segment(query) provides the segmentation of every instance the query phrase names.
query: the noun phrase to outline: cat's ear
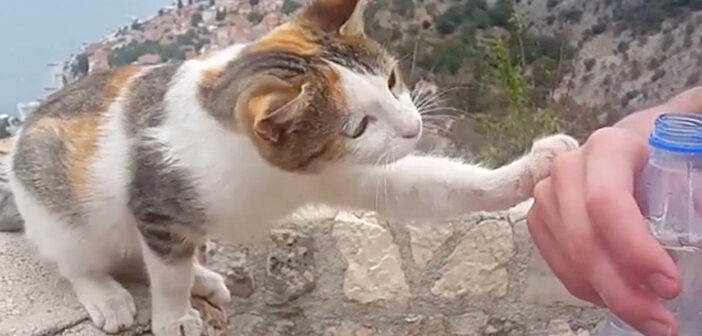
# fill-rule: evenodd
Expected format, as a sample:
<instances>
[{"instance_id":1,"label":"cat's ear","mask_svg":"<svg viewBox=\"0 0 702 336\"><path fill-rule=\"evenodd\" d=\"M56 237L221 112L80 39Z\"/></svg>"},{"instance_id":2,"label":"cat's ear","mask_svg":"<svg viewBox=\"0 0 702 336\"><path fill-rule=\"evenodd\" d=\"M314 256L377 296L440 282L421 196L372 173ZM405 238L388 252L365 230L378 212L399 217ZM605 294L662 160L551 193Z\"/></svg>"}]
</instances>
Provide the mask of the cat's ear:
<instances>
[{"instance_id":1,"label":"cat's ear","mask_svg":"<svg viewBox=\"0 0 702 336\"><path fill-rule=\"evenodd\" d=\"M337 33L343 35L364 35L364 25L363 14L367 0L315 0L304 9L300 17L303 22L323 31L333 33Z\"/></svg>"},{"instance_id":2,"label":"cat's ear","mask_svg":"<svg viewBox=\"0 0 702 336\"><path fill-rule=\"evenodd\" d=\"M294 131L297 119L301 117L308 102L309 90L309 84L296 84L271 76L265 76L252 85L242 96L243 106L239 105L250 118L254 133L263 140L270 143L277 143L283 134Z\"/></svg>"}]
</instances>

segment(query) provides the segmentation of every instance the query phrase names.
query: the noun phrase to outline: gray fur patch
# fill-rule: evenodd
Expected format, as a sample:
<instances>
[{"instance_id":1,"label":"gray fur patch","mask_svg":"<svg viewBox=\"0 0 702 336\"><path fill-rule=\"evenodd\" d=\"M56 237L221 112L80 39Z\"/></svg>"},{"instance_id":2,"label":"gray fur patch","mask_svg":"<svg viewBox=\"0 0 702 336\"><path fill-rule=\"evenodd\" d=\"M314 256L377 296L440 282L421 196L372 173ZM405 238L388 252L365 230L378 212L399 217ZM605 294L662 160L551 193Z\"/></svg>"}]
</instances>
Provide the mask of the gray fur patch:
<instances>
[{"instance_id":1,"label":"gray fur patch","mask_svg":"<svg viewBox=\"0 0 702 336\"><path fill-rule=\"evenodd\" d=\"M125 107L126 119L126 128L133 143L131 161L132 179L129 188L129 206L137 221L138 227L148 246L165 260L174 260L190 257L194 254L196 246L203 241L205 235L204 226L206 219L204 210L200 203L198 194L194 188L186 172L176 167L175 163L166 159L167 148L151 140L144 134L146 129L159 126L165 115L164 99L172 81L181 65L176 63L164 65L153 69L133 82Z\"/></svg>"},{"instance_id":2,"label":"gray fur patch","mask_svg":"<svg viewBox=\"0 0 702 336\"><path fill-rule=\"evenodd\" d=\"M51 212L70 217L73 224L79 219L78 203L70 185L66 157L66 149L64 143L59 134L52 132L36 132L29 135L20 137L17 141L14 158L13 169L14 174L25 187L40 203L48 208Z\"/></svg>"},{"instance_id":3,"label":"gray fur patch","mask_svg":"<svg viewBox=\"0 0 702 336\"><path fill-rule=\"evenodd\" d=\"M233 126L235 122L235 108L239 96L255 77L268 74L274 75L283 78L289 78L303 74L311 70L315 63L313 59L279 51L246 53L229 63L222 76L213 85L206 87L201 87L200 94L201 104L212 116L225 125Z\"/></svg>"},{"instance_id":4,"label":"gray fur patch","mask_svg":"<svg viewBox=\"0 0 702 336\"><path fill-rule=\"evenodd\" d=\"M133 157L134 173L129 192L130 197L129 206L137 220L139 229L147 244L151 249L166 260L174 260L190 257L194 254L195 247L203 241L205 236L204 226L206 222L206 216L198 194L190 182L186 172L174 166L174 162L167 162L164 153L167 149L154 143L142 140L134 149Z\"/></svg>"},{"instance_id":5,"label":"gray fur patch","mask_svg":"<svg viewBox=\"0 0 702 336\"><path fill-rule=\"evenodd\" d=\"M17 178L38 201L54 213L71 217L71 222L79 221L79 206L80 202L72 190L69 182L65 144L61 134L47 131L39 132L31 132L32 128L43 119L52 118L67 120L85 115L101 113L105 108L107 103L106 89L112 73L105 71L92 74L72 84L48 97L36 111L29 115L23 127L25 129L18 138L15 149L13 171Z\"/></svg>"},{"instance_id":6,"label":"gray fur patch","mask_svg":"<svg viewBox=\"0 0 702 336\"><path fill-rule=\"evenodd\" d=\"M47 97L38 110L29 115L24 125L24 128L29 128L39 120L47 117L52 118L66 119L87 114L94 114L102 112L106 108L107 88L113 72L107 71L100 71L89 75Z\"/></svg>"},{"instance_id":7,"label":"gray fur patch","mask_svg":"<svg viewBox=\"0 0 702 336\"><path fill-rule=\"evenodd\" d=\"M142 130L151 127L157 126L162 120L164 116L164 110L163 101L170 84L182 63L170 63L158 67L151 70L142 76L134 80L131 86L124 112L126 117L126 128L129 137L134 137Z\"/></svg>"}]
</instances>

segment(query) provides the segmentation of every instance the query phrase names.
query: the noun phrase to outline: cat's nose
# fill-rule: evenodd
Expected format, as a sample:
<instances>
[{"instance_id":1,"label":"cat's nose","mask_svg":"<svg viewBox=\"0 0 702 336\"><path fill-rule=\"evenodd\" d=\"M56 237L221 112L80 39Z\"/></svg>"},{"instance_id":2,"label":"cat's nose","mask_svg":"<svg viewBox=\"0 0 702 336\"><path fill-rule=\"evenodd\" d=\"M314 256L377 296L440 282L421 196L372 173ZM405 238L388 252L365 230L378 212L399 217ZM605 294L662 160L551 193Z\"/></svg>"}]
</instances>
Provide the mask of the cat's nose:
<instances>
[{"instance_id":1,"label":"cat's nose","mask_svg":"<svg viewBox=\"0 0 702 336\"><path fill-rule=\"evenodd\" d=\"M421 119L417 118L407 124L410 124L401 130L401 137L405 139L413 139L417 137L418 137L421 132L422 126Z\"/></svg>"}]
</instances>

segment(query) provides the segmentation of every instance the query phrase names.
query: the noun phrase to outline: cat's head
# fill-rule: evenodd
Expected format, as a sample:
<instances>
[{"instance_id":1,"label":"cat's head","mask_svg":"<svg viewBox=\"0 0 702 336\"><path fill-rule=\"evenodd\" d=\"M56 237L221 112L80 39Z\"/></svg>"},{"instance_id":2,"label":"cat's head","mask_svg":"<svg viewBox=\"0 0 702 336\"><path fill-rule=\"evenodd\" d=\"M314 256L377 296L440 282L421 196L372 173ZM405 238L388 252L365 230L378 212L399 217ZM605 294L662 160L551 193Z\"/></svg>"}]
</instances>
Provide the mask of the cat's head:
<instances>
[{"instance_id":1,"label":"cat's head","mask_svg":"<svg viewBox=\"0 0 702 336\"><path fill-rule=\"evenodd\" d=\"M363 24L364 0L316 0L303 10L297 18L275 29L248 47L245 57L253 58L247 71L257 72L237 101L238 120L243 122L262 156L270 163L288 171L317 171L340 165L368 165L389 163L405 156L411 152L421 135L422 125L421 118L398 69L398 62L378 43L365 34Z\"/></svg>"}]
</instances>

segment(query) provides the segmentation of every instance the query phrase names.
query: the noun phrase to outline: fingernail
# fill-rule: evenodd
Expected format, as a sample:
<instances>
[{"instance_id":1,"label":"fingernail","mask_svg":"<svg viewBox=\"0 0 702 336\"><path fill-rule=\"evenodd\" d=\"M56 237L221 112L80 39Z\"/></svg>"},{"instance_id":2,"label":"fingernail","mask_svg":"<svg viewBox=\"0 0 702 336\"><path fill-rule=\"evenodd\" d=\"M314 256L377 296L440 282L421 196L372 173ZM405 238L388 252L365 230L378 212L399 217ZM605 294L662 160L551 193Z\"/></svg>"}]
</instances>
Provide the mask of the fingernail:
<instances>
[{"instance_id":1,"label":"fingernail","mask_svg":"<svg viewBox=\"0 0 702 336\"><path fill-rule=\"evenodd\" d=\"M644 324L641 329L645 336L671 336L672 328L669 326L654 320L652 320L645 323Z\"/></svg>"},{"instance_id":2,"label":"fingernail","mask_svg":"<svg viewBox=\"0 0 702 336\"><path fill-rule=\"evenodd\" d=\"M674 297L677 293L677 282L674 280L660 273L652 274L648 279L648 286L660 297L666 298L670 298Z\"/></svg>"}]
</instances>

